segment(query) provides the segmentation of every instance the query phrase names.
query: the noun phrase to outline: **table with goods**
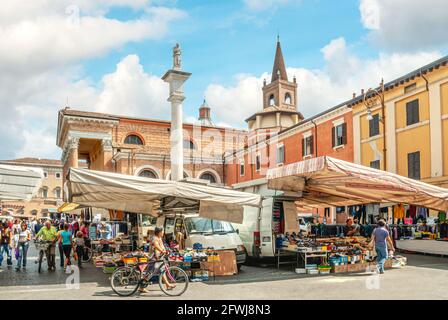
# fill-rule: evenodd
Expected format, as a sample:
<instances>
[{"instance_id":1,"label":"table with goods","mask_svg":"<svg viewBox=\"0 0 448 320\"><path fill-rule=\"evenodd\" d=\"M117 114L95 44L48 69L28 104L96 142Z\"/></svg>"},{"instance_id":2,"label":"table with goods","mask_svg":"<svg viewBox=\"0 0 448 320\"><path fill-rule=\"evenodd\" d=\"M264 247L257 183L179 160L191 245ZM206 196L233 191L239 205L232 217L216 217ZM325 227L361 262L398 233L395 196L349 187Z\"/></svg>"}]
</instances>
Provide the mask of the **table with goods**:
<instances>
[{"instance_id":1,"label":"table with goods","mask_svg":"<svg viewBox=\"0 0 448 320\"><path fill-rule=\"evenodd\" d=\"M171 266L177 266L184 270L192 281L206 281L217 276L224 276L233 275L237 273L236 259L235 252L231 250L221 250L217 251L212 248L197 249L187 248L184 250L172 250L169 255L168 259ZM112 274L115 269L122 266L148 262L150 255L143 251L126 251L122 252L105 252L93 257L93 263L97 268L101 268L104 273L108 274ZM141 258L136 258L137 255L145 256Z\"/></svg>"},{"instance_id":2,"label":"table with goods","mask_svg":"<svg viewBox=\"0 0 448 320\"><path fill-rule=\"evenodd\" d=\"M289 235L277 238L277 252L287 252L296 254L296 273L300 273L314 275L321 274L371 271L375 270L376 265L375 258L376 254L370 246L370 239L363 237L330 237L326 238L308 237L300 237L293 235ZM390 258L386 261L385 268L400 268L407 263L406 258L401 256L395 256ZM278 255L277 268L282 263L280 260L281 254Z\"/></svg>"}]
</instances>

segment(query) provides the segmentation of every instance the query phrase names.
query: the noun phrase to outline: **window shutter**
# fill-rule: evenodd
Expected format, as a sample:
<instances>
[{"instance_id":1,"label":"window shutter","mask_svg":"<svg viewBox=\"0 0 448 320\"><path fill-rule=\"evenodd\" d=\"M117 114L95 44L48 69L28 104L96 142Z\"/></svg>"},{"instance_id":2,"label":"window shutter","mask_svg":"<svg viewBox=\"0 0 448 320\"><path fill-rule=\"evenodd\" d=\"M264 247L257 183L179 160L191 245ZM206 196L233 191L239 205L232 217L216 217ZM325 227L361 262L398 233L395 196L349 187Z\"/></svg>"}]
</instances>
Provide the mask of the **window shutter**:
<instances>
[{"instance_id":1,"label":"window shutter","mask_svg":"<svg viewBox=\"0 0 448 320\"><path fill-rule=\"evenodd\" d=\"M406 106L406 125L408 125L412 124L412 108L411 103L407 103Z\"/></svg>"},{"instance_id":2,"label":"window shutter","mask_svg":"<svg viewBox=\"0 0 448 320\"><path fill-rule=\"evenodd\" d=\"M414 123L418 123L419 121L419 100L415 100L414 103L413 111L414 115L413 114L414 122Z\"/></svg>"},{"instance_id":3,"label":"window shutter","mask_svg":"<svg viewBox=\"0 0 448 320\"><path fill-rule=\"evenodd\" d=\"M343 135L342 140L343 145L346 145L347 143L347 123L343 123L342 126L343 126L342 129Z\"/></svg>"},{"instance_id":4,"label":"window shutter","mask_svg":"<svg viewBox=\"0 0 448 320\"><path fill-rule=\"evenodd\" d=\"M314 136L312 136L314 135L310 136L310 154L313 155L314 153Z\"/></svg>"},{"instance_id":5,"label":"window shutter","mask_svg":"<svg viewBox=\"0 0 448 320\"><path fill-rule=\"evenodd\" d=\"M408 176L409 178L413 178L414 164L413 166L414 162L413 159L413 155L414 154L410 153L408 155Z\"/></svg>"},{"instance_id":6,"label":"window shutter","mask_svg":"<svg viewBox=\"0 0 448 320\"><path fill-rule=\"evenodd\" d=\"M336 141L335 142L336 138L336 127L333 127L332 130L332 146L334 149L335 145Z\"/></svg>"},{"instance_id":7,"label":"window shutter","mask_svg":"<svg viewBox=\"0 0 448 320\"><path fill-rule=\"evenodd\" d=\"M415 163L414 167L415 177L416 179L420 180L420 152L416 152L414 158L415 156Z\"/></svg>"},{"instance_id":8,"label":"window shutter","mask_svg":"<svg viewBox=\"0 0 448 320\"><path fill-rule=\"evenodd\" d=\"M305 140L306 139L302 138L302 157L306 156L305 155Z\"/></svg>"}]
</instances>

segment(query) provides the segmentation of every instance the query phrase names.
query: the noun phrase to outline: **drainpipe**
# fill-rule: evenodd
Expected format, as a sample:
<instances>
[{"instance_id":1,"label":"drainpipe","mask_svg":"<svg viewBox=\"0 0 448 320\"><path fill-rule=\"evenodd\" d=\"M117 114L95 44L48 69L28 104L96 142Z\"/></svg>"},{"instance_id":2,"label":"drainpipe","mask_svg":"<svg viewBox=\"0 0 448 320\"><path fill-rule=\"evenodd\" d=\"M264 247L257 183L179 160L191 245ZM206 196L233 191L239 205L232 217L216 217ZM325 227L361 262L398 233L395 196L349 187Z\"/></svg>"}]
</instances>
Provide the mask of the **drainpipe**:
<instances>
[{"instance_id":1,"label":"drainpipe","mask_svg":"<svg viewBox=\"0 0 448 320\"><path fill-rule=\"evenodd\" d=\"M317 125L314 121L314 120L311 119L310 121L312 122L315 128L315 140L314 138L315 142L314 140L315 148L315 154L316 158L318 156L317 141Z\"/></svg>"},{"instance_id":2,"label":"drainpipe","mask_svg":"<svg viewBox=\"0 0 448 320\"><path fill-rule=\"evenodd\" d=\"M429 92L429 82L427 78L422 72L422 70L420 70L420 74L423 79L425 80L426 84L426 91Z\"/></svg>"}]
</instances>

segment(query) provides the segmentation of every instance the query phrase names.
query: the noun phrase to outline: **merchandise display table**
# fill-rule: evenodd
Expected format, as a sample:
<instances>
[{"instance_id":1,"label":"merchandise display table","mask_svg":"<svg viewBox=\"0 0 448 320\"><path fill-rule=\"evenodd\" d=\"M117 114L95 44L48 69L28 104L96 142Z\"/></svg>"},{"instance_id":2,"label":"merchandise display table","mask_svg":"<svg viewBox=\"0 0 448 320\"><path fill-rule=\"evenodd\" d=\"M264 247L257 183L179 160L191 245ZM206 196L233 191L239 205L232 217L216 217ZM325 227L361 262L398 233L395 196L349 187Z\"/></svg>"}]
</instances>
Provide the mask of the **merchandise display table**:
<instances>
[{"instance_id":1,"label":"merchandise display table","mask_svg":"<svg viewBox=\"0 0 448 320\"><path fill-rule=\"evenodd\" d=\"M448 241L426 240L396 240L397 249L413 252L423 253L424 254L433 254L437 255L448 256Z\"/></svg>"}]
</instances>

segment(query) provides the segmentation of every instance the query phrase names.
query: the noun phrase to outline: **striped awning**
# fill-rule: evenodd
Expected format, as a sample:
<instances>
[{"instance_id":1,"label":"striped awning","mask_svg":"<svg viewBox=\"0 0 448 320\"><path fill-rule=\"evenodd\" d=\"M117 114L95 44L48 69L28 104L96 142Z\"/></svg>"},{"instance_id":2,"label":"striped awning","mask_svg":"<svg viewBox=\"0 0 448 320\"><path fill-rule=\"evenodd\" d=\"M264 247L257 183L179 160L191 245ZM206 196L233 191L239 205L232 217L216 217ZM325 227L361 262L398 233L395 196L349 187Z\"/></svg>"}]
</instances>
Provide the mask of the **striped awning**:
<instances>
[{"instance_id":1,"label":"striped awning","mask_svg":"<svg viewBox=\"0 0 448 320\"><path fill-rule=\"evenodd\" d=\"M306 207L317 207L340 206L373 203L403 203L437 210L448 211L448 189L439 187L392 173L325 156L315 158L268 170L267 174L268 186L271 189L301 193L297 204Z\"/></svg>"}]
</instances>

